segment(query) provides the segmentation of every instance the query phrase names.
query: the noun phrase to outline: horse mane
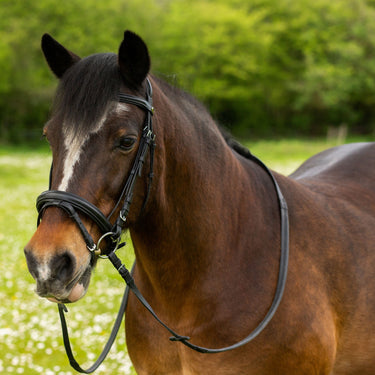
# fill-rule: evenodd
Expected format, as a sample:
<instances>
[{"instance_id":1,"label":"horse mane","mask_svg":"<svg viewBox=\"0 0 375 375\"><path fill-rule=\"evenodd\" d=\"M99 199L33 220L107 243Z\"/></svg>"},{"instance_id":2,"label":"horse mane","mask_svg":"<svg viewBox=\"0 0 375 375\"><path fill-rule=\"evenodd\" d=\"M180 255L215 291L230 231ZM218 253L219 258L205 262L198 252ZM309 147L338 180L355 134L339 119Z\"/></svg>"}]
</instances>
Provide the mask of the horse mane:
<instances>
[{"instance_id":1,"label":"horse mane","mask_svg":"<svg viewBox=\"0 0 375 375\"><path fill-rule=\"evenodd\" d=\"M152 77L156 79L159 86L173 94L174 100L178 102L181 106L185 107L194 107L195 111L191 111L191 108L187 112L194 116L195 114L199 113L199 120L205 123L206 127L208 122L203 119L210 118L212 123L217 127L221 135L224 139L226 143L233 151L242 156L248 159L252 156L249 150L235 139L228 129L224 127L212 118L212 116L204 104L193 96L185 91L174 84L171 84L157 77Z\"/></svg>"},{"instance_id":2,"label":"horse mane","mask_svg":"<svg viewBox=\"0 0 375 375\"><path fill-rule=\"evenodd\" d=\"M219 125L218 126L218 127L225 141L230 148L237 153L242 156L248 159L251 158L251 153L248 148L247 148L234 138L232 134L225 128Z\"/></svg>"}]
</instances>

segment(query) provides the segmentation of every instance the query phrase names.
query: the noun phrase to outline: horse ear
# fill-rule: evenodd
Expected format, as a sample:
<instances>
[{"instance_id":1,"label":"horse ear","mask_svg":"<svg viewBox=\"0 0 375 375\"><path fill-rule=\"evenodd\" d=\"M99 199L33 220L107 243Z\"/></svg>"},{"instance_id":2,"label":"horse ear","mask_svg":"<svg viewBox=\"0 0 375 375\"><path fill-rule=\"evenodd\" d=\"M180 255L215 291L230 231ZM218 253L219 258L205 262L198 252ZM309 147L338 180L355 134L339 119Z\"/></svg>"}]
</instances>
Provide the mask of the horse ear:
<instances>
[{"instance_id":1,"label":"horse ear","mask_svg":"<svg viewBox=\"0 0 375 375\"><path fill-rule=\"evenodd\" d=\"M42 38L42 42L41 44L44 55L49 66L55 75L59 78L63 76L67 69L80 60L78 56L68 50L60 44L48 34L44 34Z\"/></svg>"},{"instance_id":2,"label":"horse ear","mask_svg":"<svg viewBox=\"0 0 375 375\"><path fill-rule=\"evenodd\" d=\"M119 65L122 76L126 84L134 88L138 88L145 79L150 69L150 59L147 47L146 45L140 37L134 33L126 30L124 34L124 39L121 44L119 49L118 58Z\"/></svg>"}]
</instances>

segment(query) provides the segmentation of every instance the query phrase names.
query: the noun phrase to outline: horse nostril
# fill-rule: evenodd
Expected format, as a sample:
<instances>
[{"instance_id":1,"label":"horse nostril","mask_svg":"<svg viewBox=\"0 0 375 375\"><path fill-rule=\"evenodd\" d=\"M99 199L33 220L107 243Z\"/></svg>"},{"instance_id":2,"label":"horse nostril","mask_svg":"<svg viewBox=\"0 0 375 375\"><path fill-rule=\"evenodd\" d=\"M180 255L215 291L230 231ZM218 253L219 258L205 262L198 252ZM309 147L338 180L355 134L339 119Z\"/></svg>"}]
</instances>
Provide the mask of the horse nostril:
<instances>
[{"instance_id":1,"label":"horse nostril","mask_svg":"<svg viewBox=\"0 0 375 375\"><path fill-rule=\"evenodd\" d=\"M37 279L39 275L38 268L38 263L36 259L32 253L28 250L25 247L24 251L27 263L28 268L30 273L34 278L35 279Z\"/></svg>"},{"instance_id":2,"label":"horse nostril","mask_svg":"<svg viewBox=\"0 0 375 375\"><path fill-rule=\"evenodd\" d=\"M54 256L50 262L51 276L52 279L57 279L62 282L67 282L72 276L74 271L75 261L74 257L68 252L64 252L64 253Z\"/></svg>"}]
</instances>

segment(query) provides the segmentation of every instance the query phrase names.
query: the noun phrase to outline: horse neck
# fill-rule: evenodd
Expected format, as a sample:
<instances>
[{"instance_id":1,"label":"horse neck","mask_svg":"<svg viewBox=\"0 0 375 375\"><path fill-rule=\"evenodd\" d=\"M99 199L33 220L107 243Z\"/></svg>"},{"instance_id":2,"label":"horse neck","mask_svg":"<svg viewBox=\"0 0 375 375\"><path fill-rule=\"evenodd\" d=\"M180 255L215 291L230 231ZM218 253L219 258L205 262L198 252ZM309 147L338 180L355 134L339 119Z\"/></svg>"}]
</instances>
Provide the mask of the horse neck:
<instances>
[{"instance_id":1,"label":"horse neck","mask_svg":"<svg viewBox=\"0 0 375 375\"><path fill-rule=\"evenodd\" d=\"M263 199L273 187L259 168L235 154L228 146L210 116L192 103L185 104L183 110L171 102L159 91L155 90L155 107L164 109L166 114L156 113L155 130L157 137L157 147L155 165L155 179L153 183L152 192L146 212L131 231L138 266L144 277L148 278L149 285L155 290L171 289L172 284L177 294L193 282L199 282L201 275L210 272L219 272L227 263L241 262L241 258L252 256L248 250L246 255L241 246L241 232L245 233L250 241L253 236L254 252L261 244L257 245L257 238L263 229L258 227L271 219L269 206L278 203L272 199ZM193 115L186 112L187 107L194 113L201 112Z\"/></svg>"}]
</instances>

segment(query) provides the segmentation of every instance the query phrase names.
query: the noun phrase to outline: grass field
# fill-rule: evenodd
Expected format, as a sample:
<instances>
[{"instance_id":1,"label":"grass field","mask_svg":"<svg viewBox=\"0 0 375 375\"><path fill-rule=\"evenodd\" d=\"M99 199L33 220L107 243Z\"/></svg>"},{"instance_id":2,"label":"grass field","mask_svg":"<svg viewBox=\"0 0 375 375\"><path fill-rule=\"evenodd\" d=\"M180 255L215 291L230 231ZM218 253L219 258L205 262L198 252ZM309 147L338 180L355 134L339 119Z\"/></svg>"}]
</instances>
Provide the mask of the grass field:
<instances>
[{"instance_id":1,"label":"grass field","mask_svg":"<svg viewBox=\"0 0 375 375\"><path fill-rule=\"evenodd\" d=\"M25 374L64 375L77 373L69 366L63 347L57 310L55 305L36 296L34 292L34 282L28 272L23 253L23 248L35 230L36 224L35 200L38 194L47 189L50 161L50 152L43 148L35 150L28 148L0 147L0 283L2 287L0 291L0 374ZM90 365L100 352L106 341L116 314L124 287L123 283L108 262L100 260L87 296L81 301L69 307L68 321L71 333L73 345L78 360L84 367ZM252 151L274 170L284 174L290 173L304 160L310 156L335 144L324 140L282 140L251 142L246 144ZM126 352L125 337L122 329L109 356L96 374L135 374ZM129 267L133 261L130 247L120 250L120 256Z\"/></svg>"}]
</instances>

